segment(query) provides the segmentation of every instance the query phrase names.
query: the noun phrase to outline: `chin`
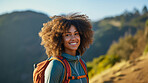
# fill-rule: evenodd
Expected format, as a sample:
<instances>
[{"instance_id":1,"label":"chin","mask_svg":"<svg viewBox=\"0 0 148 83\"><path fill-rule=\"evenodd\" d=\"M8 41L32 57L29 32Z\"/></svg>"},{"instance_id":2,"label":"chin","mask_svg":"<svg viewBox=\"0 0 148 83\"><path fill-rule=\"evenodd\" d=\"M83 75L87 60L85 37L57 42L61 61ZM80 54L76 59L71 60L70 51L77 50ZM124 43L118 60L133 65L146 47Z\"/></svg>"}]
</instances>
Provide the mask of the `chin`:
<instances>
[{"instance_id":1,"label":"chin","mask_svg":"<svg viewBox=\"0 0 148 83\"><path fill-rule=\"evenodd\" d=\"M69 50L76 51L79 49L77 48L72 48Z\"/></svg>"},{"instance_id":2,"label":"chin","mask_svg":"<svg viewBox=\"0 0 148 83\"><path fill-rule=\"evenodd\" d=\"M76 49L72 49L70 50L77 51L77 49Z\"/></svg>"}]
</instances>

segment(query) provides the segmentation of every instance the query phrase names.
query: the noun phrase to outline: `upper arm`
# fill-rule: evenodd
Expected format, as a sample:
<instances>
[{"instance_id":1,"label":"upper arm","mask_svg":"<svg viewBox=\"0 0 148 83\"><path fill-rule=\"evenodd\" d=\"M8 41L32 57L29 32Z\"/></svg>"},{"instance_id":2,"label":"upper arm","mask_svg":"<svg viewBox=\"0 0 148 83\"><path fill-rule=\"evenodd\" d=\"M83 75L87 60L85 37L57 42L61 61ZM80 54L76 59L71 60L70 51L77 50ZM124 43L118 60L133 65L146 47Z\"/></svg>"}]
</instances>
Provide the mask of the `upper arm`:
<instances>
[{"instance_id":1,"label":"upper arm","mask_svg":"<svg viewBox=\"0 0 148 83\"><path fill-rule=\"evenodd\" d=\"M57 60L53 60L51 61L50 62L47 67L45 71L45 83L61 83L63 79L64 75L64 70L65 72L63 64L59 61Z\"/></svg>"}]
</instances>

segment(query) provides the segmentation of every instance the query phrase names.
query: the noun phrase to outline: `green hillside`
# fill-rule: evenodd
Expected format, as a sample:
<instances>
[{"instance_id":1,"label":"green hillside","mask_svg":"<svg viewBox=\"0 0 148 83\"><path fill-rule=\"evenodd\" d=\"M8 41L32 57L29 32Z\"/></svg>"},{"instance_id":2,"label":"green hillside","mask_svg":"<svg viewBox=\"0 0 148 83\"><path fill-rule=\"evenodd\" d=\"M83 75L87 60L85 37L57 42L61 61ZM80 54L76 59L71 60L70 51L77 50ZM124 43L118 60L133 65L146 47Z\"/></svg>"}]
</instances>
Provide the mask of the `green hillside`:
<instances>
[{"instance_id":1,"label":"green hillside","mask_svg":"<svg viewBox=\"0 0 148 83\"><path fill-rule=\"evenodd\" d=\"M92 60L94 61L87 62L88 70L89 73L88 74L90 78L91 78L97 74L98 74L107 69L111 67L118 62L125 60L124 61L130 60L131 61L137 60L135 59L143 55L146 55L148 52L148 20L147 15L148 17L148 11L146 12L142 15L139 17L132 19L132 21L127 22L127 24L131 26L135 26L136 29L137 27L137 32L134 34L131 33L133 32L126 32L125 35L119 38L118 41L114 41L110 46L107 52L106 53L106 54L99 56L101 57L95 58ZM138 21L135 23L137 24L133 23L133 20L134 20Z\"/></svg>"},{"instance_id":2,"label":"green hillside","mask_svg":"<svg viewBox=\"0 0 148 83\"><path fill-rule=\"evenodd\" d=\"M124 37L125 34L129 34L133 35L138 31L136 30L142 29L144 28L145 22L148 18L148 15L146 10L145 13L140 13L136 8L134 11L130 12L126 11L122 14L118 16L112 17L108 17L96 22L91 23L93 24L93 28L95 32L94 39L94 43L90 47L85 54L84 59L85 57L86 61L89 61L93 60L94 57L99 57L101 55L105 55L108 50L110 46L113 42L118 40L120 37Z\"/></svg>"},{"instance_id":3,"label":"green hillside","mask_svg":"<svg viewBox=\"0 0 148 83\"><path fill-rule=\"evenodd\" d=\"M1 15L0 18L0 57L1 55L0 62L0 67L1 65L0 72L1 74L0 79L0 83L32 83L32 77L33 65L35 62L43 60L43 59L39 59L42 58L44 54L44 50L43 47L40 46L40 40L38 36L38 31L39 33L41 26L42 28L42 23L46 22L49 20L48 16L44 14L31 11L24 11L22 12L15 12L7 14Z\"/></svg>"},{"instance_id":4,"label":"green hillside","mask_svg":"<svg viewBox=\"0 0 148 83\"><path fill-rule=\"evenodd\" d=\"M103 71L111 67L118 62L125 60L124 61L130 60L131 61L137 60L135 59L143 55L146 55L148 52L148 18L145 24L145 26L143 30L138 30L136 34L132 36L131 34L127 34L123 37L119 38L118 42L114 42L110 47L106 54L105 55L101 55L100 57L92 59L94 60L90 62L87 62L88 70L89 73L88 74L90 78L91 78L97 74L99 74Z\"/></svg>"}]
</instances>

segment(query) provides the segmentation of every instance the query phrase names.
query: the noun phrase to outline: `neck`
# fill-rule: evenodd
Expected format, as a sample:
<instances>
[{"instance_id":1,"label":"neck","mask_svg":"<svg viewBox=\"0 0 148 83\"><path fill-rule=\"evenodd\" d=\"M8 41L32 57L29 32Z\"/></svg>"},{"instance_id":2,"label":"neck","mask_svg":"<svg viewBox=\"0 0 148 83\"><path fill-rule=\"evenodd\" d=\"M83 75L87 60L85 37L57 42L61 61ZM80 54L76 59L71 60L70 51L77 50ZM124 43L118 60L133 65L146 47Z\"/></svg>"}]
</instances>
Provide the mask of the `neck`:
<instances>
[{"instance_id":1,"label":"neck","mask_svg":"<svg viewBox=\"0 0 148 83\"><path fill-rule=\"evenodd\" d=\"M65 50L65 53L70 54L68 55L76 56L76 51L73 51Z\"/></svg>"}]
</instances>

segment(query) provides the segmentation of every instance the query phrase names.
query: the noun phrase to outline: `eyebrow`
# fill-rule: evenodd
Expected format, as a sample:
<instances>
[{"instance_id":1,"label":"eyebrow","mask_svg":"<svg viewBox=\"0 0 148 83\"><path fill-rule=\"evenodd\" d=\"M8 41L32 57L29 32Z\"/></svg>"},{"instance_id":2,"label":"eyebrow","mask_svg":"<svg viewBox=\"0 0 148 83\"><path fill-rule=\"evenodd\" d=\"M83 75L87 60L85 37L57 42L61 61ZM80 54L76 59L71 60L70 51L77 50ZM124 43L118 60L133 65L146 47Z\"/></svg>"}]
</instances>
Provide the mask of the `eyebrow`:
<instances>
[{"instance_id":1,"label":"eyebrow","mask_svg":"<svg viewBox=\"0 0 148 83\"><path fill-rule=\"evenodd\" d=\"M70 32L65 32L68 33L72 33ZM74 31L77 32L79 31Z\"/></svg>"}]
</instances>

